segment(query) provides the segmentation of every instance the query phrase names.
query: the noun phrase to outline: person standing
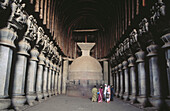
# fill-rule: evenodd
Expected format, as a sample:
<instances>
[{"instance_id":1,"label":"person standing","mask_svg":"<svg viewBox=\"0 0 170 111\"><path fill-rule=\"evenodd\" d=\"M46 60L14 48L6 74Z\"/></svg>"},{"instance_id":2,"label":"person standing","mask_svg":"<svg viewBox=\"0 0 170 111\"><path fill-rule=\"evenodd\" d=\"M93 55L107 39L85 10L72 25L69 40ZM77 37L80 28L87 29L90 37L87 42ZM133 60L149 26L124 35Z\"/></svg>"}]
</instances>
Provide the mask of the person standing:
<instances>
[{"instance_id":1,"label":"person standing","mask_svg":"<svg viewBox=\"0 0 170 111\"><path fill-rule=\"evenodd\" d=\"M97 91L98 93L96 86L95 84L92 90L92 102L97 102Z\"/></svg>"},{"instance_id":2,"label":"person standing","mask_svg":"<svg viewBox=\"0 0 170 111\"><path fill-rule=\"evenodd\" d=\"M103 102L103 89L102 84L99 89L98 102L98 103Z\"/></svg>"},{"instance_id":3,"label":"person standing","mask_svg":"<svg viewBox=\"0 0 170 111\"><path fill-rule=\"evenodd\" d=\"M107 100L106 101L108 104L110 102L110 98L111 94L110 86L108 85L106 96Z\"/></svg>"},{"instance_id":4,"label":"person standing","mask_svg":"<svg viewBox=\"0 0 170 111\"><path fill-rule=\"evenodd\" d=\"M115 89L114 91L114 86L112 84L111 89L111 101L115 100L114 99Z\"/></svg>"},{"instance_id":5,"label":"person standing","mask_svg":"<svg viewBox=\"0 0 170 111\"><path fill-rule=\"evenodd\" d=\"M107 88L107 84L105 84L104 93L104 99L106 102L106 98Z\"/></svg>"}]
</instances>

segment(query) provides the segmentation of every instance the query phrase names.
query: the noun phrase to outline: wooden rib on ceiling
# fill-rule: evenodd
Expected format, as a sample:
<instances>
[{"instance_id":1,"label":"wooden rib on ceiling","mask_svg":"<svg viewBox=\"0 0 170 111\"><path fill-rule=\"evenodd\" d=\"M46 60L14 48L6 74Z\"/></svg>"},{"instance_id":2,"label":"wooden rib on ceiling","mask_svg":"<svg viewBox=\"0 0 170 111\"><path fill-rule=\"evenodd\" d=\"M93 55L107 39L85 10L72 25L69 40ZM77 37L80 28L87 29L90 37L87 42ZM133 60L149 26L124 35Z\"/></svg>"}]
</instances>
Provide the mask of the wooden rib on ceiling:
<instances>
[{"instance_id":1,"label":"wooden rib on ceiling","mask_svg":"<svg viewBox=\"0 0 170 111\"><path fill-rule=\"evenodd\" d=\"M43 11L44 6L43 8L44 4L44 1L42 0L40 0L40 14L39 15L40 19L43 19L43 13L44 9Z\"/></svg>"},{"instance_id":2,"label":"wooden rib on ceiling","mask_svg":"<svg viewBox=\"0 0 170 111\"><path fill-rule=\"evenodd\" d=\"M43 16L43 24L46 25L47 21L47 4L48 0L45 0L44 5L44 9L43 13L44 11Z\"/></svg>"}]
</instances>

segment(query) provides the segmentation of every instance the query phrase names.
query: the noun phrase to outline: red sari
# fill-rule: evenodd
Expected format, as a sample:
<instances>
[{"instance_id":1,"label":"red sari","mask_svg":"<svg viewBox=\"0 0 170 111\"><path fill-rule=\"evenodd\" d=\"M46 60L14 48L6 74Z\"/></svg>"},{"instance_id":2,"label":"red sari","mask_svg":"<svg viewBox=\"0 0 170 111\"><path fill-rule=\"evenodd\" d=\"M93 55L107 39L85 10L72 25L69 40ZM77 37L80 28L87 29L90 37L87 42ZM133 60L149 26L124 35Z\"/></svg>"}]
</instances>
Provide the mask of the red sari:
<instances>
[{"instance_id":1,"label":"red sari","mask_svg":"<svg viewBox=\"0 0 170 111\"><path fill-rule=\"evenodd\" d=\"M99 88L99 92L98 99L98 103L102 102L103 100L103 89L101 88Z\"/></svg>"}]
</instances>

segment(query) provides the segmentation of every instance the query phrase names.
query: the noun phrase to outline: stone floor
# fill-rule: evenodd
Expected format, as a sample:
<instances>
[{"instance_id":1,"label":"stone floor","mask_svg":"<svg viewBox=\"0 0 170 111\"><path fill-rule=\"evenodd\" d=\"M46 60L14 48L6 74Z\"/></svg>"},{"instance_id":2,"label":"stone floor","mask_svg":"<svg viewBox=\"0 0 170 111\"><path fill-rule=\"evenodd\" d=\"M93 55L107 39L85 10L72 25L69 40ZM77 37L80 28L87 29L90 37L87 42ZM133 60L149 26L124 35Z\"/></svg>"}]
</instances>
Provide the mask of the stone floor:
<instances>
[{"instance_id":1,"label":"stone floor","mask_svg":"<svg viewBox=\"0 0 170 111\"><path fill-rule=\"evenodd\" d=\"M84 98L75 97L59 96L53 96L47 100L32 107L28 107L24 110L27 111L143 111L143 110L129 104L124 102L117 99L115 101L108 103L102 102L104 103L91 102L90 99Z\"/></svg>"}]
</instances>

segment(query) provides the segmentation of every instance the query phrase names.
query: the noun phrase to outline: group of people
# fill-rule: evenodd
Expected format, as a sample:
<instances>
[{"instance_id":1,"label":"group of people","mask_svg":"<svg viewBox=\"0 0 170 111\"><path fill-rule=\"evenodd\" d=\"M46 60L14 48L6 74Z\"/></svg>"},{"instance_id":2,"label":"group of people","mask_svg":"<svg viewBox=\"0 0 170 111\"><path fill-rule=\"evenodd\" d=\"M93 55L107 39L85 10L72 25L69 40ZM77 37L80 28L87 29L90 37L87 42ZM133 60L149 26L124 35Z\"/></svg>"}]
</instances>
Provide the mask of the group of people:
<instances>
[{"instance_id":1,"label":"group of people","mask_svg":"<svg viewBox=\"0 0 170 111\"><path fill-rule=\"evenodd\" d=\"M103 90L103 86L101 84L99 90L97 89L96 84L92 90L92 100L93 102L97 102L98 100L98 104L99 103L103 102L103 100L107 102L108 103L111 101L113 101L114 93L115 93L113 85L112 84L111 88L109 84L108 87L106 83Z\"/></svg>"}]
</instances>

